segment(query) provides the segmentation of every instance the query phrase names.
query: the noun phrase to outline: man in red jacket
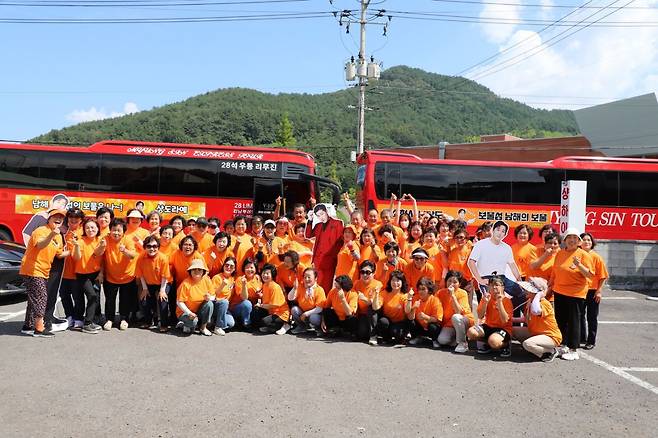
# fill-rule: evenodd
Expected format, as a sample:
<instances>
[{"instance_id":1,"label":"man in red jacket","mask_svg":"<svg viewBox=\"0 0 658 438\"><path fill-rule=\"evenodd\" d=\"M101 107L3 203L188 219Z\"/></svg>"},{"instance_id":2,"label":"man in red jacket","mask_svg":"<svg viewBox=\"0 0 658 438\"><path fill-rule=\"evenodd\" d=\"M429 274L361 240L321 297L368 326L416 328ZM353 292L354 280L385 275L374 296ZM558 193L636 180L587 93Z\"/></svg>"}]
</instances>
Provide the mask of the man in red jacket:
<instances>
[{"instance_id":1,"label":"man in red jacket","mask_svg":"<svg viewBox=\"0 0 658 438\"><path fill-rule=\"evenodd\" d=\"M343 244L342 234L343 232L343 222L330 217L327 211L327 207L322 204L318 204L314 208L306 227L306 238L315 238L312 262L318 273L317 283L326 291L330 291L332 288L334 275L337 262L337 256ZM317 221L316 225L312 227L313 219L314 214Z\"/></svg>"}]
</instances>

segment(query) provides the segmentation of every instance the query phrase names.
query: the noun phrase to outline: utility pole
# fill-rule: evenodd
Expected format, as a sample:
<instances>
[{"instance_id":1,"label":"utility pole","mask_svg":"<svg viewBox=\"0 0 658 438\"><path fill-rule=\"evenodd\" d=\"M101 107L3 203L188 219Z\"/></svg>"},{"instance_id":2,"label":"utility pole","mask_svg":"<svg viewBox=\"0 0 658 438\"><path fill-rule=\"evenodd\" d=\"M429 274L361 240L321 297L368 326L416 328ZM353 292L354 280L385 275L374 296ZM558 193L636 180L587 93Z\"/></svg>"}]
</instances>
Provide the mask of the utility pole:
<instances>
[{"instance_id":1,"label":"utility pole","mask_svg":"<svg viewBox=\"0 0 658 438\"><path fill-rule=\"evenodd\" d=\"M358 66L357 70L360 74L364 68L366 71L366 76L359 74L359 92L358 115L358 146L357 155L361 155L364 151L365 123L365 92L367 81L367 70L365 58L366 42L366 13L370 0L361 0L360 31L360 46L358 60Z\"/></svg>"}]
</instances>

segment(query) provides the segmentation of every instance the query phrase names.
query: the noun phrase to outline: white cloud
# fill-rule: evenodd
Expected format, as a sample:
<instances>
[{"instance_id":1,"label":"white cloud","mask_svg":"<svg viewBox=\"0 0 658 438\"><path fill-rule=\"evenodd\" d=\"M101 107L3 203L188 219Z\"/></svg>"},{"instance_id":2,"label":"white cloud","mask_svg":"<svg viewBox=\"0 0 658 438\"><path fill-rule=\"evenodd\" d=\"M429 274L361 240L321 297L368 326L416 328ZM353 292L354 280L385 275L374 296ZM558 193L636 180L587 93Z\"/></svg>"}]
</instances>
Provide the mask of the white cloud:
<instances>
[{"instance_id":1,"label":"white cloud","mask_svg":"<svg viewBox=\"0 0 658 438\"><path fill-rule=\"evenodd\" d=\"M100 120L110 118L118 117L138 112L139 110L137 106L134 102L126 102L123 107L123 111L112 111L108 112L103 108L98 109L93 106L86 110L74 110L66 116L67 120L77 123Z\"/></svg>"},{"instance_id":2,"label":"white cloud","mask_svg":"<svg viewBox=\"0 0 658 438\"><path fill-rule=\"evenodd\" d=\"M658 51L654 50L658 43L658 27L635 27L613 28L591 27L583 30L555 45L541 51L532 48L541 47L541 43L564 31L565 27L553 28L540 34L533 30L525 30L521 25L518 30L508 35L499 45L501 52L520 41L527 40L469 75L495 92L525 102L535 107L576 109L649 92L655 92L658 86ZM658 10L629 9L617 12L603 21L630 22L658 22ZM570 16L567 20L580 21L593 12L589 9ZM658 0L635 1L632 6L654 6L658 4ZM488 74L482 71L506 60L510 62L491 69ZM488 25L482 24L482 32L489 37ZM520 59L525 58L534 52L538 54L515 64ZM588 21L604 15L604 11ZM560 17L568 12L559 11Z\"/></svg>"},{"instance_id":3,"label":"white cloud","mask_svg":"<svg viewBox=\"0 0 658 438\"><path fill-rule=\"evenodd\" d=\"M488 4L484 5L479 17L484 20L493 18L509 20L513 22L520 18L521 7L520 0L507 0L505 5L500 5ZM487 39L495 43L503 43L515 30L516 26L512 25L508 25L491 23L482 23L482 29Z\"/></svg>"}]
</instances>

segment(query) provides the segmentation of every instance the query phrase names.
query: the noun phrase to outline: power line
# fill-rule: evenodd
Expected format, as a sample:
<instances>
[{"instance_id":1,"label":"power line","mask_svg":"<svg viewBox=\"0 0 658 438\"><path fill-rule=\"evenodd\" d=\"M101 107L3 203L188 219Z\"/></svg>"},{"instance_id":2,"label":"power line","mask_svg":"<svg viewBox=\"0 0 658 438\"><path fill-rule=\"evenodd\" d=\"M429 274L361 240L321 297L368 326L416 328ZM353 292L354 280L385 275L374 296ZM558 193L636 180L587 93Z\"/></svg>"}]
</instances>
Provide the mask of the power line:
<instances>
[{"instance_id":1,"label":"power line","mask_svg":"<svg viewBox=\"0 0 658 438\"><path fill-rule=\"evenodd\" d=\"M228 6L233 5L268 4L308 2L312 0L263 0L241 1L222 1L176 0L169 2L165 0L137 0L133 1L125 0L94 0L75 2L69 0L55 1L4 1L0 0L0 6L39 7L125 7L176 6L222 5Z\"/></svg>"},{"instance_id":2,"label":"power line","mask_svg":"<svg viewBox=\"0 0 658 438\"><path fill-rule=\"evenodd\" d=\"M575 4L569 5L555 5L533 4L524 4L486 1L466 0L431 0L435 2L446 3L468 4L475 5L514 6L517 7L527 7L547 9L570 9L574 8L585 9L597 9L601 10L614 8L609 6L580 6ZM658 8L651 6L636 6L627 8L628 9L655 10Z\"/></svg>"}]
</instances>

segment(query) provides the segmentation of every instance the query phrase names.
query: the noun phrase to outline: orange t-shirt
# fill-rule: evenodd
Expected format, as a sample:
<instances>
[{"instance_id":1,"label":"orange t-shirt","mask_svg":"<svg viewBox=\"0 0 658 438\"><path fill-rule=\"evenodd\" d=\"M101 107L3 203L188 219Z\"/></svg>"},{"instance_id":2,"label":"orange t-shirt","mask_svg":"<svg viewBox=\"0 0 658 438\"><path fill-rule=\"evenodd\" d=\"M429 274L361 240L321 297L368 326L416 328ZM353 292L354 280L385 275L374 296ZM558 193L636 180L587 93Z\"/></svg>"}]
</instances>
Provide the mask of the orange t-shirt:
<instances>
[{"instance_id":1,"label":"orange t-shirt","mask_svg":"<svg viewBox=\"0 0 658 438\"><path fill-rule=\"evenodd\" d=\"M205 295L208 294L213 295L213 288L211 279L205 274L198 283L194 284L191 277L186 278L178 287L177 292L177 301L185 304L190 311L197 313L202 304L205 302ZM177 317L179 317L184 313L177 305L176 310Z\"/></svg>"},{"instance_id":2,"label":"orange t-shirt","mask_svg":"<svg viewBox=\"0 0 658 438\"><path fill-rule=\"evenodd\" d=\"M472 274L470 270L467 265L468 260L472 250L472 245L465 244L461 246L454 246L448 254L448 270L452 270L457 271L462 273L464 279L468 281L472 279Z\"/></svg>"},{"instance_id":3,"label":"orange t-shirt","mask_svg":"<svg viewBox=\"0 0 658 438\"><path fill-rule=\"evenodd\" d=\"M288 321L290 316L289 309L284 293L280 286L275 281L271 281L268 283L263 284L262 290L263 294L262 303L276 306L268 310L269 315L278 315L284 322Z\"/></svg>"},{"instance_id":4,"label":"orange t-shirt","mask_svg":"<svg viewBox=\"0 0 658 438\"><path fill-rule=\"evenodd\" d=\"M382 283L383 287L387 285L390 278L391 273L396 270L404 272L408 265L407 261L400 257L399 256L396 260L395 266L388 262L387 258L381 260L377 262L375 274L375 279ZM385 269L386 266L389 269Z\"/></svg>"},{"instance_id":5,"label":"orange t-shirt","mask_svg":"<svg viewBox=\"0 0 658 438\"><path fill-rule=\"evenodd\" d=\"M608 278L609 274L606 266L604 261L600 255L594 251L590 251L589 253L592 259L593 264L595 272L594 276L590 279L588 279L588 288L591 290L598 290L602 281Z\"/></svg>"},{"instance_id":6,"label":"orange t-shirt","mask_svg":"<svg viewBox=\"0 0 658 438\"><path fill-rule=\"evenodd\" d=\"M224 261L229 257L234 257L233 251L227 247L223 252L218 251L217 246L212 246L203 253L203 257L207 266L209 270L209 275L213 277L221 272L223 267ZM237 265L236 267L236 273L237 271Z\"/></svg>"},{"instance_id":7,"label":"orange t-shirt","mask_svg":"<svg viewBox=\"0 0 658 438\"><path fill-rule=\"evenodd\" d=\"M178 244L174 244L172 240L171 240L167 243L165 243L165 241L161 239L160 242L160 246L159 251L165 255L167 256L167 258L171 260L172 257L174 253L178 250L179 250Z\"/></svg>"},{"instance_id":8,"label":"orange t-shirt","mask_svg":"<svg viewBox=\"0 0 658 438\"><path fill-rule=\"evenodd\" d=\"M401 248L401 253L398 255L405 259L405 261L410 262L412 261L411 254L415 249L422 247L422 243L419 239L418 241L411 243L407 242L403 248Z\"/></svg>"},{"instance_id":9,"label":"orange t-shirt","mask_svg":"<svg viewBox=\"0 0 658 438\"><path fill-rule=\"evenodd\" d=\"M503 299L503 306L508 316L508 321L505 323L502 322L499 312L496 306L496 301L493 296L490 299L486 308L484 323L491 328L496 328L504 330L512 336L512 327L513 305L511 299L506 296ZM482 300L478 306L478 313L479 315L485 303Z\"/></svg>"},{"instance_id":10,"label":"orange t-shirt","mask_svg":"<svg viewBox=\"0 0 658 438\"><path fill-rule=\"evenodd\" d=\"M131 269L132 260L118 250L121 244L125 245L127 251L135 252L134 244L132 240L123 238L118 242L108 236L107 241L107 246L103 255L104 267L104 276L106 281L116 284L125 284L134 280L134 270Z\"/></svg>"},{"instance_id":11,"label":"orange t-shirt","mask_svg":"<svg viewBox=\"0 0 658 438\"><path fill-rule=\"evenodd\" d=\"M382 307L383 315L388 318L392 322L401 322L407 318L406 313L404 308L408 298L408 295L403 293L390 292L383 290L380 294L382 301Z\"/></svg>"},{"instance_id":12,"label":"orange t-shirt","mask_svg":"<svg viewBox=\"0 0 658 438\"><path fill-rule=\"evenodd\" d=\"M299 263L309 267L312 262L312 255L313 243L309 241L303 243L296 240L291 239L290 242L289 250L296 251L299 255Z\"/></svg>"},{"instance_id":13,"label":"orange t-shirt","mask_svg":"<svg viewBox=\"0 0 658 438\"><path fill-rule=\"evenodd\" d=\"M197 251L202 254L208 249L214 245L213 238L210 234L206 233L200 233L196 230L189 235L194 238L197 243L198 247L197 246Z\"/></svg>"},{"instance_id":14,"label":"orange t-shirt","mask_svg":"<svg viewBox=\"0 0 658 438\"><path fill-rule=\"evenodd\" d=\"M43 278L49 278L51 267L55 256L60 255L64 250L64 241L62 236L54 236L50 243L43 249L36 248L36 242L41 240L52 232L48 226L41 226L34 230L27 245L26 251L23 257L20 271L20 275Z\"/></svg>"},{"instance_id":15,"label":"orange t-shirt","mask_svg":"<svg viewBox=\"0 0 658 438\"><path fill-rule=\"evenodd\" d=\"M453 327L451 319L455 313L450 292L447 288L439 290L436 295L441 302L443 311L443 327ZM455 293L457 301L462 308L460 314L468 318L471 326L474 322L474 317L472 313L468 297L468 293L464 290L460 288Z\"/></svg>"},{"instance_id":16,"label":"orange t-shirt","mask_svg":"<svg viewBox=\"0 0 658 438\"><path fill-rule=\"evenodd\" d=\"M556 346L560 345L562 341L562 335L557 324L553 307L550 302L545 299L541 299L540 303L542 314L540 315L533 315L530 311L530 301L526 307L526 321L528 330L532 336L541 335L545 335L551 338Z\"/></svg>"},{"instance_id":17,"label":"orange t-shirt","mask_svg":"<svg viewBox=\"0 0 658 438\"><path fill-rule=\"evenodd\" d=\"M585 298L587 294L589 284L588 280L572 262L573 257L579 257L582 265L595 275L596 274L591 256L585 251L580 248L573 251L562 250L557 253L553 267L552 280L552 289L557 293L567 296L579 298Z\"/></svg>"},{"instance_id":18,"label":"orange t-shirt","mask_svg":"<svg viewBox=\"0 0 658 438\"><path fill-rule=\"evenodd\" d=\"M171 272L176 282L179 283L189 276L187 270L194 259L199 259L203 260L201 254L196 251L191 254L192 255L186 256L181 250L177 250L169 260Z\"/></svg>"},{"instance_id":19,"label":"orange t-shirt","mask_svg":"<svg viewBox=\"0 0 658 438\"><path fill-rule=\"evenodd\" d=\"M98 238L101 239L106 237L109 236L110 232L110 228L109 226L103 229L99 229L98 234Z\"/></svg>"},{"instance_id":20,"label":"orange t-shirt","mask_svg":"<svg viewBox=\"0 0 658 438\"><path fill-rule=\"evenodd\" d=\"M66 250L70 251L70 254L65 260L63 275L63 279L76 279L75 270L75 261L72 256L74 247L73 246L74 238L74 234L79 240L82 236L83 231L82 227L78 227L77 229L73 231L71 230L67 233L65 238L66 242Z\"/></svg>"},{"instance_id":21,"label":"orange t-shirt","mask_svg":"<svg viewBox=\"0 0 658 438\"><path fill-rule=\"evenodd\" d=\"M416 268L414 262L410 263L405 267L404 274L408 282L410 288L416 290L418 280L423 277L426 277L432 280L434 280L435 271L433 266L427 261L424 266L423 269L419 270Z\"/></svg>"},{"instance_id":22,"label":"orange t-shirt","mask_svg":"<svg viewBox=\"0 0 658 438\"><path fill-rule=\"evenodd\" d=\"M258 275L254 275L251 280L247 280L247 299L253 303L257 303L257 294L262 288L262 282ZM242 291L242 278L245 276L241 276L236 280L234 293L231 298L230 303L230 308L242 302L243 300L241 295Z\"/></svg>"},{"instance_id":23,"label":"orange t-shirt","mask_svg":"<svg viewBox=\"0 0 658 438\"><path fill-rule=\"evenodd\" d=\"M317 284L313 285L310 295L300 282L300 286L297 292L297 300L298 306L305 312L309 310L313 309L317 307L323 307L326 300L326 295L323 288Z\"/></svg>"},{"instance_id":24,"label":"orange t-shirt","mask_svg":"<svg viewBox=\"0 0 658 438\"><path fill-rule=\"evenodd\" d=\"M231 248L233 251L237 260L237 267L236 267L238 275L243 275L244 273L242 270L242 265L244 261L247 257L249 253L253 253L258 252L253 250L253 246L251 242L252 236L246 233L240 236L236 234L231 236ZM234 245L238 242L241 242L237 249L238 250L234 249Z\"/></svg>"},{"instance_id":25,"label":"orange t-shirt","mask_svg":"<svg viewBox=\"0 0 658 438\"><path fill-rule=\"evenodd\" d=\"M296 268L291 269L287 268L283 262L276 266L277 272L276 282L281 286L283 290L290 290L294 285L296 278L301 288L303 284L303 273L306 268L307 267L299 263Z\"/></svg>"},{"instance_id":26,"label":"orange t-shirt","mask_svg":"<svg viewBox=\"0 0 658 438\"><path fill-rule=\"evenodd\" d=\"M102 258L94 254L94 252L98 247L100 243L100 239L96 237L92 238L84 236L78 240L81 257L79 260L76 260L75 270L76 274L88 274L100 271Z\"/></svg>"},{"instance_id":27,"label":"orange t-shirt","mask_svg":"<svg viewBox=\"0 0 658 438\"><path fill-rule=\"evenodd\" d=\"M419 318L419 314L422 312L431 317L434 317L438 319L439 323L444 319L444 313L441 301L437 297L433 295L429 295L425 301L421 300L419 295L414 295L414 299L413 304L417 301L421 302L415 312L416 316L416 321L426 330L427 330L429 323Z\"/></svg>"},{"instance_id":28,"label":"orange t-shirt","mask_svg":"<svg viewBox=\"0 0 658 438\"><path fill-rule=\"evenodd\" d=\"M182 229L178 234L174 235L174 236L171 240L171 244L177 249L179 249L179 245L181 240L187 235L185 233Z\"/></svg>"},{"instance_id":29,"label":"orange t-shirt","mask_svg":"<svg viewBox=\"0 0 658 438\"><path fill-rule=\"evenodd\" d=\"M532 273L531 276L539 277L543 278L547 281L549 281L552 273L555 259L556 255L561 251L558 251L546 259L542 265L537 268L533 270L531 269ZM544 247L537 249L536 256L533 262L543 255L546 251Z\"/></svg>"},{"instance_id":30,"label":"orange t-shirt","mask_svg":"<svg viewBox=\"0 0 658 438\"><path fill-rule=\"evenodd\" d=\"M124 238L132 240L135 247L140 253L143 252L143 248L142 244L144 239L149 236L149 232L145 229L140 226L133 231L125 231Z\"/></svg>"},{"instance_id":31,"label":"orange t-shirt","mask_svg":"<svg viewBox=\"0 0 658 438\"><path fill-rule=\"evenodd\" d=\"M163 277L168 282L172 282L172 277L170 271L170 266L166 256L159 252L154 257L150 257L145 253L139 256L135 273L135 276L143 278L148 285L160 285Z\"/></svg>"},{"instance_id":32,"label":"orange t-shirt","mask_svg":"<svg viewBox=\"0 0 658 438\"><path fill-rule=\"evenodd\" d=\"M352 256L351 251L347 244L345 244L338 253L337 258L337 263L335 271L335 277L342 275L346 275L354 280L360 260L355 260ZM359 245L355 242L350 242L352 245L354 251L358 254L360 254L360 250Z\"/></svg>"},{"instance_id":33,"label":"orange t-shirt","mask_svg":"<svg viewBox=\"0 0 658 438\"><path fill-rule=\"evenodd\" d=\"M376 263L381 259L385 257L383 251L377 246L364 245L360 245L360 258L359 263L368 260L374 263Z\"/></svg>"},{"instance_id":34,"label":"orange t-shirt","mask_svg":"<svg viewBox=\"0 0 658 438\"><path fill-rule=\"evenodd\" d=\"M511 245L511 247L515 262L517 266L522 277L529 277L532 271L530 264L533 261L537 259L537 248L533 244L529 243L521 244L517 242Z\"/></svg>"},{"instance_id":35,"label":"orange t-shirt","mask_svg":"<svg viewBox=\"0 0 658 438\"><path fill-rule=\"evenodd\" d=\"M357 293L357 297L359 292L363 293L371 302L373 297L375 290L380 290L381 292L384 288L381 282L377 280L373 279L367 285L364 280L358 279L354 284L353 288ZM363 315L367 314L370 307L371 306L362 300L358 300L358 308L357 312L359 315Z\"/></svg>"},{"instance_id":36,"label":"orange t-shirt","mask_svg":"<svg viewBox=\"0 0 658 438\"><path fill-rule=\"evenodd\" d=\"M332 289L327 296L324 304L324 308L326 309L330 308L334 310L340 321L344 321L348 316L343 307L343 305L338 295L338 291L336 288L332 288ZM353 290L345 293L345 298L351 311L351 316L355 314L358 304L358 294Z\"/></svg>"},{"instance_id":37,"label":"orange t-shirt","mask_svg":"<svg viewBox=\"0 0 658 438\"><path fill-rule=\"evenodd\" d=\"M225 277L223 273L215 275L212 279L213 287L213 292L217 300L225 299L230 301L234 293L235 285L235 278L231 276L232 277ZM220 289L222 281L224 281L224 286Z\"/></svg>"}]
</instances>

